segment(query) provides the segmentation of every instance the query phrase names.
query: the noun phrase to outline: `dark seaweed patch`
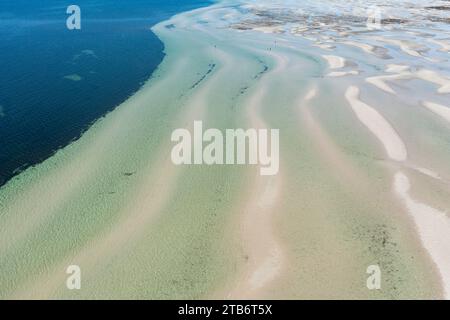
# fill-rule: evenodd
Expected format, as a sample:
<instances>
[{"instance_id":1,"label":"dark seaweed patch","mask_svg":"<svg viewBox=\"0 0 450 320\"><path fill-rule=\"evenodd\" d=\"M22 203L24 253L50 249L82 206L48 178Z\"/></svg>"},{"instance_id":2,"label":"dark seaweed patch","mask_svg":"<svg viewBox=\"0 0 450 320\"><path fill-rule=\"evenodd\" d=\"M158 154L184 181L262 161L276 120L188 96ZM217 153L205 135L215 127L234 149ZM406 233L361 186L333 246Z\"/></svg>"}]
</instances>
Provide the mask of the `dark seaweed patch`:
<instances>
[{"instance_id":1,"label":"dark seaweed patch","mask_svg":"<svg viewBox=\"0 0 450 320\"><path fill-rule=\"evenodd\" d=\"M262 66L263 67L261 71L260 71L252 77L252 80L256 80L262 77L269 69L269 68L266 63L262 60L258 58L257 59L257 60ZM235 96L232 99L233 103L232 104L231 109L234 109L235 108L237 99L241 96L246 93L246 91L252 86L248 84L246 84L239 89L239 93Z\"/></svg>"},{"instance_id":2,"label":"dark seaweed patch","mask_svg":"<svg viewBox=\"0 0 450 320\"><path fill-rule=\"evenodd\" d=\"M215 63L212 63L208 65L209 68L205 74L190 87L190 91L191 90L197 87L211 72L215 69L216 65Z\"/></svg>"},{"instance_id":3,"label":"dark seaweed patch","mask_svg":"<svg viewBox=\"0 0 450 320\"><path fill-rule=\"evenodd\" d=\"M431 7L426 7L426 9L442 10L443 11L450 11L450 6L429 6Z\"/></svg>"},{"instance_id":4,"label":"dark seaweed patch","mask_svg":"<svg viewBox=\"0 0 450 320\"><path fill-rule=\"evenodd\" d=\"M354 238L368 244L366 251L366 254L374 258L374 264L378 264L382 270L383 278L383 287L387 287L391 288L385 292L390 292L393 298L397 297L401 293L399 290L399 285L405 281L401 271L398 267L400 262L398 259L399 251L397 243L392 238L392 234L395 230L395 227L390 227L385 224L377 224L373 225L360 225L354 229Z\"/></svg>"},{"instance_id":5,"label":"dark seaweed patch","mask_svg":"<svg viewBox=\"0 0 450 320\"><path fill-rule=\"evenodd\" d=\"M253 79L257 79L262 77L269 69L269 68L265 62L260 59L258 59L258 62L263 65L263 70L257 73L253 78Z\"/></svg>"},{"instance_id":6,"label":"dark seaweed patch","mask_svg":"<svg viewBox=\"0 0 450 320\"><path fill-rule=\"evenodd\" d=\"M262 70L255 74L251 79L253 80L257 80L263 76L269 69L268 65L261 59L260 58L256 58L256 59L262 66ZM235 108L237 99L241 96L246 93L246 91L252 86L248 84L247 84L245 85L239 89L239 93L234 97L233 98L233 103L231 109L233 109Z\"/></svg>"}]
</instances>

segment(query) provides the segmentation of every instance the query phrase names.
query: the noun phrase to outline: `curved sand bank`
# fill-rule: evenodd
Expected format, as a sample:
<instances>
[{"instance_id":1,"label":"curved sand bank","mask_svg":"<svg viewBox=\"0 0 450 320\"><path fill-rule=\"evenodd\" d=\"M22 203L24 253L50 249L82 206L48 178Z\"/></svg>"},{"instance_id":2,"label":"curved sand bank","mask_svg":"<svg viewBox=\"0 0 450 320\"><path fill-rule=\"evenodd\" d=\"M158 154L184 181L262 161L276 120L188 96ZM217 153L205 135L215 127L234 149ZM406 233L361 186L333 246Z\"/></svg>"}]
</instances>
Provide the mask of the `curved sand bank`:
<instances>
[{"instance_id":1,"label":"curved sand bank","mask_svg":"<svg viewBox=\"0 0 450 320\"><path fill-rule=\"evenodd\" d=\"M389 157L396 161L405 161L407 158L407 152L404 143L389 123L373 108L359 100L359 89L355 86L350 86L347 90L345 95L357 117L380 141L383 145Z\"/></svg>"},{"instance_id":2,"label":"curved sand bank","mask_svg":"<svg viewBox=\"0 0 450 320\"><path fill-rule=\"evenodd\" d=\"M424 246L437 266L441 275L443 282L445 299L450 299L450 261L448 258L450 254L450 217L445 213L427 205L419 202L412 198L409 193L411 188L410 182L407 176L400 172L396 172L394 182L394 188L396 193L403 202L410 214L413 218Z\"/></svg>"},{"instance_id":3,"label":"curved sand bank","mask_svg":"<svg viewBox=\"0 0 450 320\"><path fill-rule=\"evenodd\" d=\"M450 107L448 107L435 103L427 101L426 101L422 103L424 104L423 105L431 111L438 115L448 122L450 122Z\"/></svg>"},{"instance_id":4,"label":"curved sand bank","mask_svg":"<svg viewBox=\"0 0 450 320\"><path fill-rule=\"evenodd\" d=\"M415 72L403 71L408 68L398 67L392 67L385 70L388 72L396 72L396 74L390 75L385 75L370 77L366 79L367 82L372 84L380 89L385 91L389 93L395 94L395 92L385 81L404 80L419 79L435 84L439 86L436 92L443 94L450 93L450 79L445 77L434 71L429 70L425 69L421 69Z\"/></svg>"},{"instance_id":5,"label":"curved sand bank","mask_svg":"<svg viewBox=\"0 0 450 320\"><path fill-rule=\"evenodd\" d=\"M395 118L360 100L357 84L340 81L361 81L355 78L321 78L324 73L321 51L300 35L280 33L281 28L236 29L235 24L244 20L239 1L228 1L181 14L154 27L155 33L165 42L167 56L152 79L137 93L85 133L83 137L40 165L25 171L0 190L0 222L3 231L0 236L0 297L25 298L153 299L238 298L317 298L334 299L441 298L441 290L441 251L427 255L406 213L410 210L391 193L392 173L378 158L379 151L366 134L367 129L380 141L390 159L401 163L408 157L403 137L404 125L397 129ZM170 162L171 134L174 129L192 127L194 120L202 120L207 128L280 128L280 173L272 177L259 176L255 166L175 166ZM80 265L82 272L82 291L72 291L65 288L66 269L69 264ZM378 263L382 270L382 290L367 290L367 266ZM366 52L378 60L374 45L358 43L362 55L349 57L348 61L364 61ZM331 55L347 59L347 50L338 47ZM331 66L344 67L343 59L334 59ZM414 118L406 120L414 128Z\"/></svg>"},{"instance_id":6,"label":"curved sand bank","mask_svg":"<svg viewBox=\"0 0 450 320\"><path fill-rule=\"evenodd\" d=\"M322 55L322 57L326 60L328 64L330 69L336 69L343 68L345 65L345 59L341 57L332 55Z\"/></svg>"},{"instance_id":7,"label":"curved sand bank","mask_svg":"<svg viewBox=\"0 0 450 320\"><path fill-rule=\"evenodd\" d=\"M279 276L283 266L284 255L279 241L274 234L273 227L274 216L281 199L281 180L282 172L275 176L259 176L255 175L250 198L244 201L243 215L242 222L239 223L243 248L247 262L241 276L236 279L236 283L230 292L225 297L229 299L253 299L261 297L261 291L275 279ZM249 97L245 104L248 113L249 127L264 129L269 127L260 116L265 94L269 91L265 81L267 77L271 78L281 74L285 71L288 65L287 59L283 56L272 52L270 56L275 62L270 71L264 75L254 92L249 93Z\"/></svg>"}]
</instances>

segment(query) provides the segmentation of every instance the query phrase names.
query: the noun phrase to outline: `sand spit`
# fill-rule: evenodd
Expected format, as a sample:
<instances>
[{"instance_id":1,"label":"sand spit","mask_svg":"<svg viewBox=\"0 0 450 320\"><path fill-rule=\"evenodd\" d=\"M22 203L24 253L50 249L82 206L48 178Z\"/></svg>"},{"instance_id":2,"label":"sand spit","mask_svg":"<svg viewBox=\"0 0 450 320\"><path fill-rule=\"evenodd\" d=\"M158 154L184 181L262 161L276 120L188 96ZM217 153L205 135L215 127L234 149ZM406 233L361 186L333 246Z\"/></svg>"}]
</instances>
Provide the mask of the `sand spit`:
<instances>
[{"instance_id":1,"label":"sand spit","mask_svg":"<svg viewBox=\"0 0 450 320\"><path fill-rule=\"evenodd\" d=\"M362 50L367 53L374 55L375 55L375 47L371 45L364 43L353 41L342 41L342 43L347 45L356 47Z\"/></svg>"},{"instance_id":2,"label":"sand spit","mask_svg":"<svg viewBox=\"0 0 450 320\"><path fill-rule=\"evenodd\" d=\"M346 90L345 96L358 118L378 139L383 145L389 157L390 158L396 161L405 161L407 158L406 146L393 128L385 118L373 108L359 100L359 88L355 86L351 86Z\"/></svg>"},{"instance_id":3,"label":"sand spit","mask_svg":"<svg viewBox=\"0 0 450 320\"><path fill-rule=\"evenodd\" d=\"M248 257L248 263L247 270L236 288L229 294L228 298L233 299L247 299L256 298L260 296L264 287L268 285L280 273L282 268L283 254L280 246L273 236L272 223L272 217L276 205L280 195L280 179L277 177L267 177L257 176L255 182L253 198L249 201L245 210L244 217L241 227L242 228L245 252Z\"/></svg>"},{"instance_id":4,"label":"sand spit","mask_svg":"<svg viewBox=\"0 0 450 320\"><path fill-rule=\"evenodd\" d=\"M402 51L411 56L416 57L422 57L422 56L419 52L420 49L423 49L423 47L418 45L417 44L410 41L391 39L383 37L374 37L375 40L386 43L398 46Z\"/></svg>"},{"instance_id":5,"label":"sand spit","mask_svg":"<svg viewBox=\"0 0 450 320\"><path fill-rule=\"evenodd\" d=\"M336 69L343 68L345 65L346 60L343 58L339 56L331 55L322 55L322 57L326 60L328 64L330 69Z\"/></svg>"},{"instance_id":6,"label":"sand spit","mask_svg":"<svg viewBox=\"0 0 450 320\"><path fill-rule=\"evenodd\" d=\"M254 184L252 188L251 196L248 200L243 211L243 218L240 224L242 243L247 262L244 268L244 272L237 279L237 285L226 295L227 299L255 299L261 296L265 287L278 276L282 269L283 259L283 253L280 245L273 235L272 217L275 212L276 206L279 200L281 183L279 176L262 176L255 174Z\"/></svg>"},{"instance_id":7,"label":"sand spit","mask_svg":"<svg viewBox=\"0 0 450 320\"><path fill-rule=\"evenodd\" d=\"M322 57L326 60L328 64L330 69L340 69L345 67L346 65L346 61L347 60L342 57L333 55L322 55ZM350 75L358 75L360 71L353 70L349 70L351 71L333 71L325 75L328 77L340 77Z\"/></svg>"},{"instance_id":8,"label":"sand spit","mask_svg":"<svg viewBox=\"0 0 450 320\"><path fill-rule=\"evenodd\" d=\"M272 34L283 33L284 31L284 29L282 27L272 26L271 27L267 26L268 27L260 26L262 27L257 27L252 30L258 31L263 33Z\"/></svg>"},{"instance_id":9,"label":"sand spit","mask_svg":"<svg viewBox=\"0 0 450 320\"><path fill-rule=\"evenodd\" d=\"M312 87L307 93L304 99L299 102L300 118L301 124L308 128L308 132L314 140L317 148L323 156L329 166L335 168L332 173L337 176L340 181L346 181L346 185L349 181L353 186L367 187L367 177L364 177L358 169L353 165L348 157L333 141L330 135L316 119L310 109L309 102L317 96L318 92L316 87Z\"/></svg>"},{"instance_id":10,"label":"sand spit","mask_svg":"<svg viewBox=\"0 0 450 320\"><path fill-rule=\"evenodd\" d=\"M426 101L422 103L426 108L438 115L448 122L450 123L450 107L448 107L435 103L427 101Z\"/></svg>"},{"instance_id":11,"label":"sand spit","mask_svg":"<svg viewBox=\"0 0 450 320\"><path fill-rule=\"evenodd\" d=\"M355 70L350 70L352 71L339 71L331 72L326 75L328 77L341 77L351 75L358 75L359 73L359 72Z\"/></svg>"},{"instance_id":12,"label":"sand spit","mask_svg":"<svg viewBox=\"0 0 450 320\"><path fill-rule=\"evenodd\" d=\"M441 164L432 152L425 158L411 140L411 159L431 159L416 167L409 163L406 147L393 125L375 108L359 99L359 76L345 94L351 110L332 106L344 104L339 88L348 79L322 79L326 59L329 77L344 77L370 72L377 76L385 70L391 78L370 78L373 84L392 94L388 81L418 77L415 64L407 65L412 59L395 48L394 64L384 66L388 51L364 41L385 31L365 32L352 31L351 24L365 23L348 16L337 25L333 16L311 16L312 24L304 27L297 18L311 18L292 11L269 10L273 2L268 0L268 10L247 10L240 0L231 0L175 16L154 29L165 45L167 54L156 76L122 106L116 109L48 163L36 166L0 190L0 221L5 230L0 237L0 297L27 298L85 298L192 299L213 297L239 299L277 298L359 298L436 297L438 276L426 272L432 261L440 265L441 275L448 281L448 266L443 258L448 246L448 222L441 212L411 198L408 180L401 176L392 193L392 167L404 166L435 179ZM232 168L174 166L170 160L170 132L176 128L190 128L194 120L203 120L219 128L279 128L282 143L280 173L276 176L262 176L251 166ZM390 215L400 207L396 195L419 220L432 213L433 221L419 221L425 247L432 256L417 254L417 248L424 252L415 234L409 234L409 217ZM368 263L385 262L383 290L367 291L364 275ZM80 292L66 291L64 271L69 264L78 264L82 268L83 288ZM446 93L446 77L424 72L420 76L434 81ZM446 107L425 101L423 106L447 120ZM374 150L399 163L379 161L369 156ZM446 180L436 183L417 173L414 177L440 189ZM416 117L403 117L401 127L415 128ZM304 38L315 41L325 49L335 48L328 56ZM354 132L366 133L366 127L374 143L367 143L367 134L359 138ZM422 144L440 142L427 135ZM249 22L247 13L252 11L258 16ZM286 30L295 25L299 27L292 35ZM428 60L420 59L422 69L427 67ZM311 87L301 99L297 93ZM245 29L229 28L232 23ZM439 224L436 235L434 223Z\"/></svg>"},{"instance_id":13,"label":"sand spit","mask_svg":"<svg viewBox=\"0 0 450 320\"><path fill-rule=\"evenodd\" d=\"M450 53L450 41L448 40L429 39L428 39L429 42L440 46L441 47L440 51Z\"/></svg>"},{"instance_id":14,"label":"sand spit","mask_svg":"<svg viewBox=\"0 0 450 320\"><path fill-rule=\"evenodd\" d=\"M437 266L442 278L444 290L445 299L450 299L450 259L447 258L450 256L450 220L446 213L440 211L427 205L414 200L409 193L411 186L408 177L399 171L395 176L394 183L394 189L397 196L401 199L411 215L414 221L423 244L426 249Z\"/></svg>"},{"instance_id":15,"label":"sand spit","mask_svg":"<svg viewBox=\"0 0 450 320\"><path fill-rule=\"evenodd\" d=\"M421 69L415 72L403 71L408 69L405 65L404 69L403 66L392 65L385 71L390 72L400 72L392 75L385 75L370 77L366 78L366 82L371 84L388 93L395 94L395 92L385 81L408 80L416 78L436 84L440 86L436 92L443 94L450 93L450 79L445 77L434 71L425 69Z\"/></svg>"},{"instance_id":16,"label":"sand spit","mask_svg":"<svg viewBox=\"0 0 450 320\"><path fill-rule=\"evenodd\" d=\"M411 68L407 65L392 64L388 64L386 69L385 70L386 72L391 73L401 73L409 70Z\"/></svg>"},{"instance_id":17,"label":"sand spit","mask_svg":"<svg viewBox=\"0 0 450 320\"><path fill-rule=\"evenodd\" d=\"M265 287L278 276L282 269L284 259L282 249L274 234L272 222L276 207L279 202L281 191L281 173L275 176L264 176L256 175L253 183L251 195L245 206L243 219L240 224L241 234L244 251L248 261L244 268L243 275L238 278L237 285L227 295L227 299L254 299L261 296ZM259 114L266 90L266 84L263 82L259 84L260 88L251 96L246 106L251 127L264 129L269 128ZM288 65L288 59L282 55L271 52L270 56L277 62L268 74L272 77L279 73L282 73Z\"/></svg>"},{"instance_id":18,"label":"sand spit","mask_svg":"<svg viewBox=\"0 0 450 320\"><path fill-rule=\"evenodd\" d=\"M439 93L450 93L450 79L441 75L438 73L434 71L425 69L421 69L415 73L416 76L421 79L438 85L441 87L436 91Z\"/></svg>"},{"instance_id":19,"label":"sand spit","mask_svg":"<svg viewBox=\"0 0 450 320\"><path fill-rule=\"evenodd\" d=\"M148 225L163 208L172 194L173 183L177 173L173 168L172 163L162 162L164 164L159 168L153 168L154 172L149 175L149 184L141 189L141 193L136 196L135 205L129 207L126 211L126 217L111 228L108 233L100 235L91 243L76 254L64 261L45 277L36 280L14 293L11 299L48 299L52 298L67 276L60 270L65 270L68 265L74 264L82 266L83 270L93 270L101 264L108 263L112 257L117 254L130 243L138 238L145 230ZM165 176L154 177L159 172L165 172ZM164 159L168 159L167 154Z\"/></svg>"},{"instance_id":20,"label":"sand spit","mask_svg":"<svg viewBox=\"0 0 450 320\"><path fill-rule=\"evenodd\" d=\"M83 248L55 266L47 276L43 276L24 285L13 294L12 298L45 299L52 298L67 276L59 271L64 269L71 264L76 264L82 266L83 270L89 270L93 273L98 268L107 264L117 255L121 254L128 245L137 241L144 235L149 225L154 221L169 202L173 194L177 179L183 167L175 167L170 159L171 145L164 145L163 149L156 151L159 156L155 163L149 164L142 174L145 178L139 187L138 191L122 210L119 220L104 233L100 234ZM234 62L227 53L219 50L214 50L214 57L220 61L223 66L218 72L213 74L204 85L200 87L189 99L184 111L176 119L180 127L186 123L192 124L194 120L202 118L207 108L205 97L214 87L221 84L221 76L231 73L234 67Z\"/></svg>"},{"instance_id":21,"label":"sand spit","mask_svg":"<svg viewBox=\"0 0 450 320\"><path fill-rule=\"evenodd\" d=\"M307 93L304 99L306 103L307 102L310 101L316 97L318 92L317 93L317 89L315 87L311 89L307 92Z\"/></svg>"},{"instance_id":22,"label":"sand spit","mask_svg":"<svg viewBox=\"0 0 450 320\"><path fill-rule=\"evenodd\" d=\"M428 169L429 168L417 167L413 167L413 169L427 176L437 180L442 180L441 176L437 173L432 170Z\"/></svg>"},{"instance_id":23,"label":"sand spit","mask_svg":"<svg viewBox=\"0 0 450 320\"><path fill-rule=\"evenodd\" d=\"M389 80L391 80L389 81L398 80L411 79L412 77L410 73L402 73L400 74L390 75L386 75L370 77L366 78L365 81L388 93L395 94L395 91L385 82Z\"/></svg>"}]
</instances>

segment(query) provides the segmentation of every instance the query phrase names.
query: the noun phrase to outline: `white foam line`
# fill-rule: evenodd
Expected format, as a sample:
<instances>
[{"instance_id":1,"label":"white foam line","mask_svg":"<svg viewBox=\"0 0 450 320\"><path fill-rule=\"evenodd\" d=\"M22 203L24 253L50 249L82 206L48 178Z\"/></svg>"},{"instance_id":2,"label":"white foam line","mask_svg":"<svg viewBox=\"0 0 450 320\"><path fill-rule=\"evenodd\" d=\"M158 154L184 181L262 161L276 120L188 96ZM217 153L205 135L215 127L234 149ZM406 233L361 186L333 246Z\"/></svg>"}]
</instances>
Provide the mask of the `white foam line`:
<instances>
[{"instance_id":1,"label":"white foam line","mask_svg":"<svg viewBox=\"0 0 450 320\"><path fill-rule=\"evenodd\" d=\"M407 158L407 151L405 145L397 133L385 118L373 108L359 100L359 88L355 86L351 86L346 90L345 96L358 118L378 139L383 145L389 157L390 158L397 161L405 161Z\"/></svg>"},{"instance_id":2,"label":"white foam line","mask_svg":"<svg viewBox=\"0 0 450 320\"><path fill-rule=\"evenodd\" d=\"M419 202L415 200L408 194L411 186L408 177L399 171L395 176L394 185L395 192L402 200L408 211L413 218L419 234L422 243L439 270L442 279L444 290L444 298L450 301L450 219L445 213L427 205Z\"/></svg>"}]
</instances>

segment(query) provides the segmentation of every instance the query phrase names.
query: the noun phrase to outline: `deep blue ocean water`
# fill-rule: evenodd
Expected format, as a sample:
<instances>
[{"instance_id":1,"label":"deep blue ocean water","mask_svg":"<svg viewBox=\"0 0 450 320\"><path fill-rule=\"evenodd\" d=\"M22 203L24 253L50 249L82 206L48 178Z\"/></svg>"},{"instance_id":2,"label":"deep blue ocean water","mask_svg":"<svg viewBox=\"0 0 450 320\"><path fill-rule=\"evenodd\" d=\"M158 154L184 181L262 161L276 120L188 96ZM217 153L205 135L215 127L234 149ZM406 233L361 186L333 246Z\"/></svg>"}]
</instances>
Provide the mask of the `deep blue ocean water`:
<instances>
[{"instance_id":1,"label":"deep blue ocean water","mask_svg":"<svg viewBox=\"0 0 450 320\"><path fill-rule=\"evenodd\" d=\"M162 42L150 30L151 26L177 13L208 5L208 0L70 0L0 0L0 186L20 171L49 157L58 149L78 138L94 121L113 109L140 88L143 82L148 79L164 57ZM68 30L66 26L67 15L66 10L71 3L81 7L81 30Z\"/></svg>"}]
</instances>

